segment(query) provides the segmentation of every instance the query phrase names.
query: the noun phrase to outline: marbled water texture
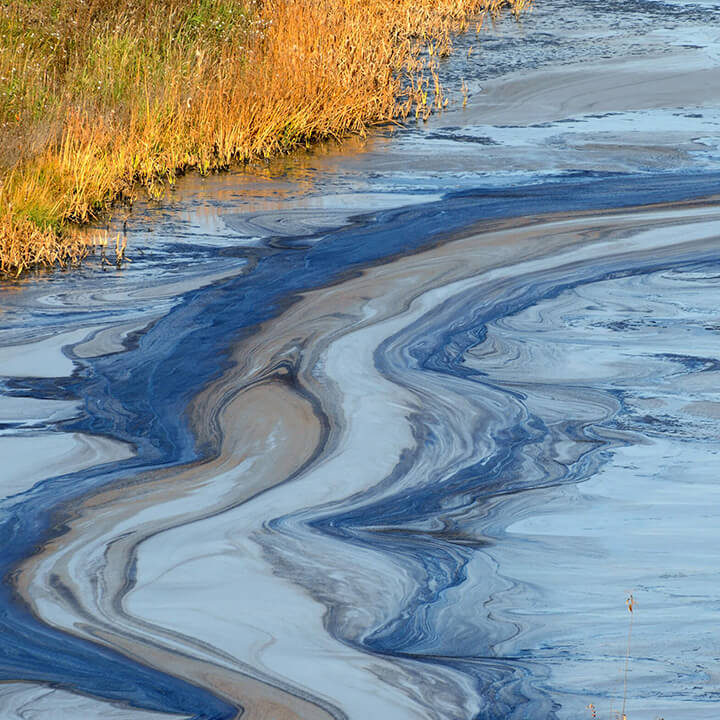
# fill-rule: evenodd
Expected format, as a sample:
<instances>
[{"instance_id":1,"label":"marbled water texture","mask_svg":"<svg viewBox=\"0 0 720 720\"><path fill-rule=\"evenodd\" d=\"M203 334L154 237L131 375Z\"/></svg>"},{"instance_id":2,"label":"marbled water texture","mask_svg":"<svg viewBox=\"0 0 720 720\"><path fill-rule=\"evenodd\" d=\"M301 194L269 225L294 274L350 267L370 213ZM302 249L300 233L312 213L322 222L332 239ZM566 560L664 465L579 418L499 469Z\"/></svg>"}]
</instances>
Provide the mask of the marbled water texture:
<instances>
[{"instance_id":1,"label":"marbled water texture","mask_svg":"<svg viewBox=\"0 0 720 720\"><path fill-rule=\"evenodd\" d=\"M109 271L93 259L77 272L37 276L0 287L0 447L2 451L0 717L4 720L298 719L573 720L621 710L630 616L623 602L630 591L635 598L625 703L629 720L717 719L720 513L720 209L720 12L715 3L539 0L533 13L462 37L442 72L448 88L470 86L470 100L429 121L213 178L186 178L167 200L116 215L112 231L127 220L131 265Z\"/></svg>"}]
</instances>

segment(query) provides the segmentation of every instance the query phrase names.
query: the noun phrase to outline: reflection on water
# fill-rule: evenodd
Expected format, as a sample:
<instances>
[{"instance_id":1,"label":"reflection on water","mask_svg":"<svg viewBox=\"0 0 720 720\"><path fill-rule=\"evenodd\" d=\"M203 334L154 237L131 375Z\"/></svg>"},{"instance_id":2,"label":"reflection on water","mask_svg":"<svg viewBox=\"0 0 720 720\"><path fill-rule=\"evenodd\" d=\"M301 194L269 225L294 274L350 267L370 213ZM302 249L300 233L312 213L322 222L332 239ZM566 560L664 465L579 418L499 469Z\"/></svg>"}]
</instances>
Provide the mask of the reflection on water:
<instances>
[{"instance_id":1,"label":"reflection on water","mask_svg":"<svg viewBox=\"0 0 720 720\"><path fill-rule=\"evenodd\" d=\"M542 1L520 24L506 21L460 38L443 71L449 88L467 80L472 100L418 125L377 128L370 134L208 178L186 177L161 203L139 202L110 219L110 235L127 228L131 264L109 271L93 259L77 272L46 275L0 288L0 449L3 453L0 702L2 718L247 718L568 719L589 716L589 702L605 715L622 707L628 624L626 592L637 599L625 702L630 720L715 718L718 688L713 630L717 582L720 330L718 164L720 105L718 11L714 3Z\"/></svg>"}]
</instances>

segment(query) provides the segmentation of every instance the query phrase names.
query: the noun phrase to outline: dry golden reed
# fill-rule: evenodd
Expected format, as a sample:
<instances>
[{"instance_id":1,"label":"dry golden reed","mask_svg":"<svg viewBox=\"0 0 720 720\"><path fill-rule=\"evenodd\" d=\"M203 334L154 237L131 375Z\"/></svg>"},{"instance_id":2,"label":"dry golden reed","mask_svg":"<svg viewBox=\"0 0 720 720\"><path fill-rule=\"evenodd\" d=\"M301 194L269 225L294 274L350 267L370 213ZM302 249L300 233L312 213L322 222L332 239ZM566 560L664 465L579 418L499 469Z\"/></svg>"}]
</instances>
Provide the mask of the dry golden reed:
<instances>
[{"instance_id":1,"label":"dry golden reed","mask_svg":"<svg viewBox=\"0 0 720 720\"><path fill-rule=\"evenodd\" d=\"M115 201L131 201L137 187L157 196L182 173L191 169L206 173L257 157L268 157L320 139L362 132L370 125L414 114L421 118L446 104L437 72L437 59L451 51L451 35L506 7L518 15L532 0L126 0L6 0L0 7L0 271L18 273L38 265L65 265L79 262L86 250L74 225L93 219Z\"/></svg>"}]
</instances>

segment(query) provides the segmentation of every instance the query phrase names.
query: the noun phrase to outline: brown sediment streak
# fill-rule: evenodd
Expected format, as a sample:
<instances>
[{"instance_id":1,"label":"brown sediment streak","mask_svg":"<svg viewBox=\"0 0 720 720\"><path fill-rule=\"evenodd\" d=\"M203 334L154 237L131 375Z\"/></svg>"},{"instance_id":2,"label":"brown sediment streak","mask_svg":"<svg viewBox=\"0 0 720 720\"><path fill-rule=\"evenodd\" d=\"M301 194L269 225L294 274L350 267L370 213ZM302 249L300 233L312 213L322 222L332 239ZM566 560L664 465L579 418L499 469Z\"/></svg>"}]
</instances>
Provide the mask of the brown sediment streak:
<instances>
[{"instance_id":1,"label":"brown sediment streak","mask_svg":"<svg viewBox=\"0 0 720 720\"><path fill-rule=\"evenodd\" d=\"M110 631L96 630L90 634L96 640L122 651L141 664L152 666L170 674L201 686L242 707L237 717L255 720L330 720L340 715L320 706L310 698L306 699L276 686L272 682L258 679L247 673L232 670L140 640L135 640Z\"/></svg>"},{"instance_id":2,"label":"brown sediment streak","mask_svg":"<svg viewBox=\"0 0 720 720\"><path fill-rule=\"evenodd\" d=\"M166 530L214 516L308 471L340 448L346 423L339 401L339 392L322 373L322 358L330 343L360 328L403 314L414 300L427 291L494 270L558 255L570 250L597 245L597 256L625 253L623 239L651 228L720 220L720 209L693 204L679 204L632 211L557 216L531 221L496 221L442 246L365 271L337 285L307 293L279 317L261 326L256 334L238 344L231 369L197 396L190 413L194 431L200 442L221 437L219 456L206 462L150 473L92 496L73 508L67 532L51 541L17 570L17 591L44 621L117 649L141 662L208 688L244 709L243 718L284 720L342 717L344 713L316 694L288 687L267 669L254 667L200 640L129 615L124 608L124 597L133 589L125 582L140 543ZM73 568L73 563L84 562L80 547L97 548L95 568L80 566L86 577Z\"/></svg>"},{"instance_id":3,"label":"brown sediment streak","mask_svg":"<svg viewBox=\"0 0 720 720\"><path fill-rule=\"evenodd\" d=\"M190 495L205 483L221 474L235 474L237 479L219 506L203 508L203 514L219 513L226 506L242 502L292 475L312 454L323 432L310 404L301 395L289 391L285 383L270 380L249 387L225 401L213 420L223 427L236 430L224 435L219 457L209 462L179 471L155 473L142 484L135 484L128 495L128 488L118 488L93 496L78 512L69 532L46 546L43 553L30 559L17 574L17 589L24 595L34 572L43 558L57 554L52 573L57 577L71 577L67 566L72 557L63 549L76 539L91 543L114 526L127 521L144 509ZM242 708L244 718L290 720L325 720L336 716L312 702L251 676L240 669L215 664L212 649L189 637L179 637L124 616L121 603L127 568L137 544L144 539L169 527L198 519L191 514L165 517L163 522L137 525L107 545L102 594L113 601L107 610L121 617L125 635L117 631L118 623L89 613L72 589L65 587L76 603L72 611L78 614L79 623L75 630L123 652L141 662L208 688ZM242 473L241 464L261 455L268 461L251 473ZM208 394L208 400L223 402L219 395L226 389L215 385ZM177 653L163 646L163 640L188 648ZM201 661L191 655L199 650L209 658ZM273 433L278 437L275 445L267 442ZM224 663L239 665L225 656Z\"/></svg>"}]
</instances>

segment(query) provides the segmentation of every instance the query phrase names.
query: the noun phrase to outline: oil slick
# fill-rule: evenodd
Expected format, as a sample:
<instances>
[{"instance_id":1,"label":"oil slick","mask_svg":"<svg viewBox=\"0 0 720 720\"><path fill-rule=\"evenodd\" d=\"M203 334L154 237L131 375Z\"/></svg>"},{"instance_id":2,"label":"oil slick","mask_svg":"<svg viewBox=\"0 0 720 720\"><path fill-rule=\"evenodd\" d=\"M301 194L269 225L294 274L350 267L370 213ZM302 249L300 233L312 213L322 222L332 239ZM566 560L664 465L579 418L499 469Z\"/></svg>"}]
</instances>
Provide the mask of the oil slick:
<instances>
[{"instance_id":1,"label":"oil slick","mask_svg":"<svg viewBox=\"0 0 720 720\"><path fill-rule=\"evenodd\" d=\"M563 26L548 37L553 16L540 5L523 26L493 30L499 61L527 41L524 66L502 68L467 104L409 133L379 135L361 150L329 149L286 161L285 177L238 174L187 182L163 211L137 209L130 221L132 270L41 277L3 296L1 442L11 462L2 505L0 708L7 717L221 720L226 718L563 719L588 717L588 708L622 707L627 644L626 587L641 605L632 632L625 710L629 718L714 718L717 688L713 673L718 490L720 206L714 198L720 176L713 152L720 98L697 99L682 76L662 73L688 56L712 76L713 38L693 49L677 48L651 29L657 7L600 7L591 2L568 5ZM668 4L678 42L715 9ZM608 27L601 52L587 31L600 16ZM547 85L559 114L533 99ZM576 65L569 64L564 36L576 38ZM581 102L574 83L585 77L591 102ZM634 76L642 90L624 90Z\"/></svg>"}]
</instances>

